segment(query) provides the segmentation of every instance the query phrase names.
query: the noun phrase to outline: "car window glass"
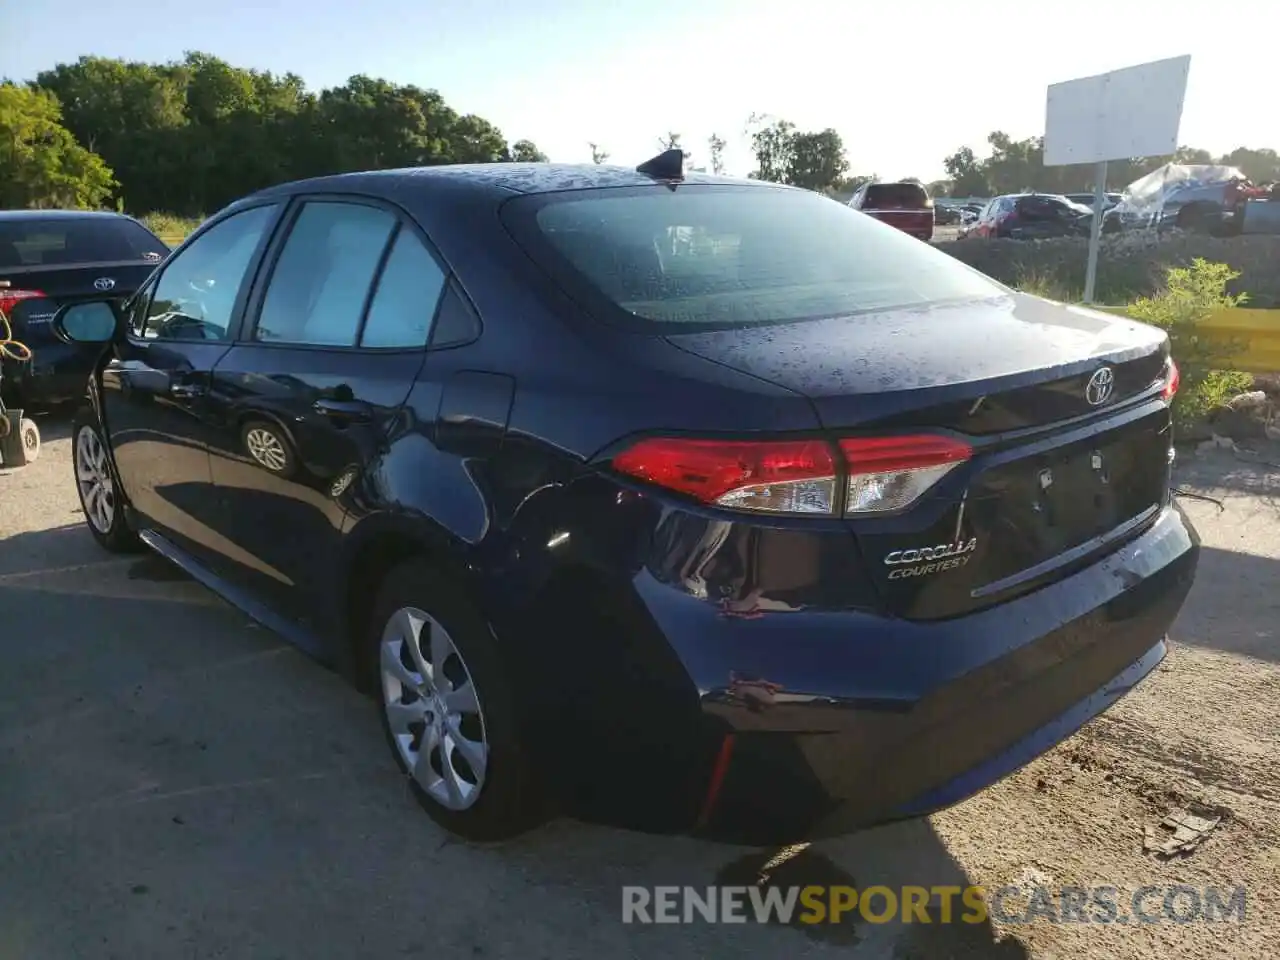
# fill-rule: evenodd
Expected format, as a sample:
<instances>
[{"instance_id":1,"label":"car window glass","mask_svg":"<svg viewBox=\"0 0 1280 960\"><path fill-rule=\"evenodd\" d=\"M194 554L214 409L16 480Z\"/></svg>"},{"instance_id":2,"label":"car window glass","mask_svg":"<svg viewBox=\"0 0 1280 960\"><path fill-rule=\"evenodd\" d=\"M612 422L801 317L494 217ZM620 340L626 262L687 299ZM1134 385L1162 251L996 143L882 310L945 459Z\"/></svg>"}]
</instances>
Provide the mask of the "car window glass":
<instances>
[{"instance_id":1,"label":"car window glass","mask_svg":"<svg viewBox=\"0 0 1280 960\"><path fill-rule=\"evenodd\" d=\"M274 216L276 205L265 205L236 213L208 229L170 259L154 287L154 294L147 305L142 332L144 338L171 339L220 340L228 338L236 299L255 252Z\"/></svg>"},{"instance_id":2,"label":"car window glass","mask_svg":"<svg viewBox=\"0 0 1280 960\"><path fill-rule=\"evenodd\" d=\"M354 346L363 308L385 246L397 222L394 215L379 208L353 203L314 201L304 205L287 238L267 286L254 336L258 341L337 346Z\"/></svg>"},{"instance_id":3,"label":"car window glass","mask_svg":"<svg viewBox=\"0 0 1280 960\"><path fill-rule=\"evenodd\" d=\"M445 280L444 273L434 258L417 236L407 229L400 229L379 279L359 343L365 347L422 347L426 345L430 326Z\"/></svg>"},{"instance_id":4,"label":"car window glass","mask_svg":"<svg viewBox=\"0 0 1280 960\"><path fill-rule=\"evenodd\" d=\"M544 262L571 291L613 302L619 322L670 325L671 330L710 325L720 328L876 311L941 300L999 296L999 288L907 234L883 226L817 194L784 188L708 188L620 193L604 188L513 201L503 208L519 230L521 210L529 210L535 232L522 238L527 251Z\"/></svg>"}]
</instances>

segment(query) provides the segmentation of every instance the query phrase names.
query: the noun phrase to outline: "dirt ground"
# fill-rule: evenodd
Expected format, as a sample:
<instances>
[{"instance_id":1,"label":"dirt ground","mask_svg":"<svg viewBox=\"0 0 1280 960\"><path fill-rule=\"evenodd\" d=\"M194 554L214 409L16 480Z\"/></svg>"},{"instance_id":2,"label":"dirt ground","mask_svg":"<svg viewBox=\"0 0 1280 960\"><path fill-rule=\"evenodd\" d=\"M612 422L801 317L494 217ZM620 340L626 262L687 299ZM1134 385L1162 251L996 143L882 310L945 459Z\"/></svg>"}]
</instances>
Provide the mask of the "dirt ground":
<instances>
[{"instance_id":1,"label":"dirt ground","mask_svg":"<svg viewBox=\"0 0 1280 960\"><path fill-rule=\"evenodd\" d=\"M67 424L49 421L47 447L38 464L0 476L0 959L411 956L561 958L839 957L843 960L1260 958L1280 956L1280 448L1249 458L1224 450L1179 462L1178 476L1184 491L1217 500L1182 498L1205 542L1197 583L1172 636L1171 653L1155 674L1105 716L1003 783L940 815L807 847L776 872L778 883L1115 886L1121 902L1144 885L1247 888L1244 922L1064 923L798 928L725 925L625 927L618 916L621 885L735 883L777 854L560 822L501 848L474 849L448 840L417 809L392 774L369 706L337 679L158 560L108 558L84 532L72 484ZM1164 862L1143 851L1144 831L1192 802L1218 812L1223 820L1190 856Z\"/></svg>"},{"instance_id":2,"label":"dirt ground","mask_svg":"<svg viewBox=\"0 0 1280 960\"><path fill-rule=\"evenodd\" d=\"M1180 499L1202 534L1204 550L1196 586L1173 632L1171 652L1158 671L1117 706L1068 741L1001 784L933 818L936 829L969 876L988 886L1033 881L1047 885L1115 886L1129 892L1147 885L1246 886L1245 923L1061 924L995 925L997 936L1011 940L1036 958L1280 957L1280 603L1280 449L1272 447L1254 456L1218 450L1198 458L1188 452L1177 473L1184 490L1219 500ZM1218 810L1223 823L1188 857L1162 862L1143 850L1144 830L1190 803Z\"/></svg>"}]
</instances>

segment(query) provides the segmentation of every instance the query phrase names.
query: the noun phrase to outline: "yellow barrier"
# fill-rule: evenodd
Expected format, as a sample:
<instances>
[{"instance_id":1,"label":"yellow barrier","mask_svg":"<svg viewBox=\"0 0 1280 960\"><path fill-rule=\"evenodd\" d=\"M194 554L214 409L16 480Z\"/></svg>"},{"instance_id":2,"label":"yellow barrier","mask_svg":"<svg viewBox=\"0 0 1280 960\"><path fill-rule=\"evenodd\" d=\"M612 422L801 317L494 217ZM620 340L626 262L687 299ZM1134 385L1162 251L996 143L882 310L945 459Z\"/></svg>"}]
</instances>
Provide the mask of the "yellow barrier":
<instances>
[{"instance_id":1,"label":"yellow barrier","mask_svg":"<svg viewBox=\"0 0 1280 960\"><path fill-rule=\"evenodd\" d=\"M1200 325L1208 337L1231 343L1243 344L1243 349L1228 362L1230 369L1256 374L1280 373L1280 310L1268 309L1228 308L1217 311ZM1124 315L1126 309L1122 307L1105 307L1104 311Z\"/></svg>"}]
</instances>

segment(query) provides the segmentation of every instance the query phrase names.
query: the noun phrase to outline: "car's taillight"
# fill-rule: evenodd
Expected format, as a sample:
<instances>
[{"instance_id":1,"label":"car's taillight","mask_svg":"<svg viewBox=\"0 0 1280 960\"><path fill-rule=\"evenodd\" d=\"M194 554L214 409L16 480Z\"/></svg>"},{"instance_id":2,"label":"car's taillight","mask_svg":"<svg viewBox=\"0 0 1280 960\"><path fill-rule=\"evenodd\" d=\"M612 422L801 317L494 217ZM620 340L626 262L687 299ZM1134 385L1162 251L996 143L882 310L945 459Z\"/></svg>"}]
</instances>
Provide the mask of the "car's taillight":
<instances>
[{"instance_id":1,"label":"car's taillight","mask_svg":"<svg viewBox=\"0 0 1280 960\"><path fill-rule=\"evenodd\" d=\"M911 505L948 473L971 457L972 449L967 443L946 436L924 434L886 437L872 437L841 440L839 445L848 469L848 483L845 515L862 515L896 511Z\"/></svg>"},{"instance_id":2,"label":"car's taillight","mask_svg":"<svg viewBox=\"0 0 1280 960\"><path fill-rule=\"evenodd\" d=\"M705 503L756 512L830 514L834 511L837 472L831 448L822 440L773 441L739 441L674 438L643 439L612 459L612 467L622 473L693 497Z\"/></svg>"},{"instance_id":3,"label":"car's taillight","mask_svg":"<svg viewBox=\"0 0 1280 960\"><path fill-rule=\"evenodd\" d=\"M1180 373L1176 363L1171 357L1167 363L1161 395L1162 399L1167 401L1172 399L1178 391L1180 384Z\"/></svg>"},{"instance_id":4,"label":"car's taillight","mask_svg":"<svg viewBox=\"0 0 1280 960\"><path fill-rule=\"evenodd\" d=\"M41 291L32 289L14 289L0 286L0 311L9 316L16 305L23 300L46 297L45 293Z\"/></svg>"},{"instance_id":5,"label":"car's taillight","mask_svg":"<svg viewBox=\"0 0 1280 960\"><path fill-rule=\"evenodd\" d=\"M834 514L839 482L846 482L846 516L890 512L908 507L951 470L972 456L969 444L936 434L844 439L834 448L819 440L741 441L662 438L643 439L611 459L612 468L626 475L696 498L703 503L752 512L791 514ZM845 462L837 465L836 449Z\"/></svg>"}]
</instances>

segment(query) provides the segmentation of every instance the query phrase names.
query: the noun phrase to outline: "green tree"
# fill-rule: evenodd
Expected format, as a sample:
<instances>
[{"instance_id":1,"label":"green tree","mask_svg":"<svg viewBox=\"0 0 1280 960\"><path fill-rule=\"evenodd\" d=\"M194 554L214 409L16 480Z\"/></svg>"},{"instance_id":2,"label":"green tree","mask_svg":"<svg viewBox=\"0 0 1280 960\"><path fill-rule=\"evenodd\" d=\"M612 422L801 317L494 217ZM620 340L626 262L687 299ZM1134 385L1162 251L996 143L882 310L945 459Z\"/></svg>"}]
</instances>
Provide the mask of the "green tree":
<instances>
[{"instance_id":1,"label":"green tree","mask_svg":"<svg viewBox=\"0 0 1280 960\"><path fill-rule=\"evenodd\" d=\"M593 142L589 142L589 146L591 151L592 163L598 165L606 163L612 154L605 150L598 144Z\"/></svg>"},{"instance_id":2,"label":"green tree","mask_svg":"<svg viewBox=\"0 0 1280 960\"><path fill-rule=\"evenodd\" d=\"M0 85L0 207L71 208L97 208L104 204L117 184L110 170L98 155L82 147L61 123L62 115L58 100L50 93L5 82Z\"/></svg>"},{"instance_id":3,"label":"green tree","mask_svg":"<svg viewBox=\"0 0 1280 960\"><path fill-rule=\"evenodd\" d=\"M40 73L36 85L56 95L64 107L65 126L83 146L100 154L115 172L130 210L162 210L189 216L203 214L235 198L281 181L353 170L463 162L546 159L531 141L508 142L499 129L482 117L458 114L437 91L361 75L317 94L308 91L299 76L239 68L207 53L191 52L178 61L158 65L87 56Z\"/></svg>"},{"instance_id":4,"label":"green tree","mask_svg":"<svg viewBox=\"0 0 1280 960\"><path fill-rule=\"evenodd\" d=\"M828 128L818 132L801 132L793 134L791 142L791 157L786 182L812 190L826 190L834 187L848 170L849 165L841 137L834 129Z\"/></svg>"},{"instance_id":5,"label":"green tree","mask_svg":"<svg viewBox=\"0 0 1280 960\"><path fill-rule=\"evenodd\" d=\"M546 154L542 153L532 141L523 139L511 144L511 159L516 162L531 162L544 163L549 161Z\"/></svg>"},{"instance_id":6,"label":"green tree","mask_svg":"<svg viewBox=\"0 0 1280 960\"><path fill-rule=\"evenodd\" d=\"M944 159L944 167L952 183L951 194L958 197L985 196L991 190L984 167L977 159L972 149L965 145Z\"/></svg>"},{"instance_id":7,"label":"green tree","mask_svg":"<svg viewBox=\"0 0 1280 960\"><path fill-rule=\"evenodd\" d=\"M795 124L761 114L752 114L748 121L751 142L756 161L756 170L749 174L751 178L772 182L786 183L791 170L794 154Z\"/></svg>"}]
</instances>

